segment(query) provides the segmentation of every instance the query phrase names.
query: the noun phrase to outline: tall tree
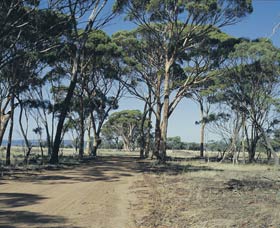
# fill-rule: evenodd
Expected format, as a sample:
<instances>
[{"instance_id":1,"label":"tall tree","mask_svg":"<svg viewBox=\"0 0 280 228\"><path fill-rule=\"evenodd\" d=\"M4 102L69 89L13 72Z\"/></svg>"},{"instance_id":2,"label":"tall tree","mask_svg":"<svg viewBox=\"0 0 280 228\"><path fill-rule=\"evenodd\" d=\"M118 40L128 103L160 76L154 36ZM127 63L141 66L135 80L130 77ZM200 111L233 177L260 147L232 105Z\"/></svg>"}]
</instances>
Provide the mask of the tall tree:
<instances>
[{"instance_id":1,"label":"tall tree","mask_svg":"<svg viewBox=\"0 0 280 228\"><path fill-rule=\"evenodd\" d=\"M153 44L152 40L146 32L140 28L138 28L130 32L126 31L118 32L113 35L113 39L118 45L121 48L123 56L123 63L126 67L126 76L124 81L122 81L129 93L136 97L140 100L144 102L144 106L142 123L140 153L140 157L148 157L151 146L151 125L149 125L147 134L145 134L146 130L143 128L147 117L148 116L150 123L152 118L153 113L156 117L156 122L159 123L160 115L160 108L156 109L155 105L156 101L160 107L161 106L160 102L161 96L161 83L157 83L157 76L160 71L163 64L160 58L160 54Z\"/></svg>"},{"instance_id":2,"label":"tall tree","mask_svg":"<svg viewBox=\"0 0 280 228\"><path fill-rule=\"evenodd\" d=\"M211 87L212 81L208 81L199 86L200 87L195 89L190 93L189 94L191 99L192 99L198 104L200 113L200 120L195 123L200 124L200 157L204 157L205 141L205 130L211 111L211 102L210 102L212 95L213 97L214 92Z\"/></svg>"},{"instance_id":3,"label":"tall tree","mask_svg":"<svg viewBox=\"0 0 280 228\"><path fill-rule=\"evenodd\" d=\"M1 35L2 47L1 45L2 63L0 69L1 87L3 87L3 95L5 91L5 97L1 96L0 131L0 145L6 129L8 121L13 117L14 110L18 104L25 99L23 94L32 87L41 85L43 80L38 72L41 72L45 64L45 55L59 42L59 38L61 38L61 30L65 30L67 22L65 20L62 16L54 12L44 9L36 9L40 1L13 1L4 1L2 10L9 6L9 10L3 23L3 31L9 30ZM11 110L8 110L9 103L14 105L10 105ZM18 103L17 103L12 99L17 99ZM53 23L53 27L49 25ZM10 133L11 138L12 138L12 133Z\"/></svg>"},{"instance_id":4,"label":"tall tree","mask_svg":"<svg viewBox=\"0 0 280 228\"><path fill-rule=\"evenodd\" d=\"M260 39L253 41L245 41L235 46L235 51L229 56L228 67L223 70L223 74L218 79L222 89L220 97L221 100L230 107L231 111L239 116L238 125L236 125L236 136L239 132L243 125L244 126L243 130L246 136L247 146L249 154L249 162L253 162L255 159L255 154L258 141L262 138L273 155L276 164L278 164L278 157L271 145L268 134L272 126L276 123L275 119L271 119L271 112L275 107L276 102L279 96L278 85L279 87L279 50L273 46L271 42L265 39Z\"/></svg>"},{"instance_id":5,"label":"tall tree","mask_svg":"<svg viewBox=\"0 0 280 228\"><path fill-rule=\"evenodd\" d=\"M186 75L174 96L174 100L170 98L173 83L176 77L172 70L176 64L182 66L193 59L185 58L191 51L197 45L213 30L213 26L220 27L232 24L236 22L248 13L252 12L252 7L251 0L228 0L222 1L218 0L180 1L171 0L165 1L150 0L140 1L125 0L116 5L116 10L124 11L130 20L132 20L143 27L151 36L154 36L154 44L161 52L161 58L164 63L162 70L158 76L163 83L163 95L162 116L160 126L160 133L161 137L160 148L160 155L164 160L166 153L166 146L168 119L191 85L201 80L201 78L193 75L195 77L187 77L191 74ZM207 63L202 61L199 67L203 73Z\"/></svg>"},{"instance_id":6,"label":"tall tree","mask_svg":"<svg viewBox=\"0 0 280 228\"><path fill-rule=\"evenodd\" d=\"M72 1L60 0L58 1L54 0L50 1L51 7L55 10L67 15L72 26L73 30L68 40L69 44L73 50L70 56L71 67L71 71L69 74L70 80L66 95L60 107L59 113L60 112L56 130L53 149L50 161L50 163L58 163L58 154L61 142L61 138L65 119L69 110L69 106L75 90L77 83L83 76L84 66L88 60L84 58L84 53L90 32L101 27L105 24L112 18L112 14L106 16L102 15L102 11L107 4L109 0L98 0L90 1L78 0ZM84 18L81 22L80 18ZM80 29L82 25L83 30ZM86 19L87 15L89 17Z\"/></svg>"},{"instance_id":7,"label":"tall tree","mask_svg":"<svg viewBox=\"0 0 280 228\"><path fill-rule=\"evenodd\" d=\"M91 155L96 156L96 152L101 142L101 136L100 138L101 129L111 110L117 109L119 100L122 96L124 92L124 86L119 82L122 77L123 70L121 66L121 54L119 48L105 32L98 30L100 31L95 31L89 34L89 39L86 48L85 56L89 60L84 73L83 89L86 102L86 111L88 114L90 121L90 125L88 128L88 136L91 140L91 132L93 132L93 147L92 145Z\"/></svg>"}]
</instances>

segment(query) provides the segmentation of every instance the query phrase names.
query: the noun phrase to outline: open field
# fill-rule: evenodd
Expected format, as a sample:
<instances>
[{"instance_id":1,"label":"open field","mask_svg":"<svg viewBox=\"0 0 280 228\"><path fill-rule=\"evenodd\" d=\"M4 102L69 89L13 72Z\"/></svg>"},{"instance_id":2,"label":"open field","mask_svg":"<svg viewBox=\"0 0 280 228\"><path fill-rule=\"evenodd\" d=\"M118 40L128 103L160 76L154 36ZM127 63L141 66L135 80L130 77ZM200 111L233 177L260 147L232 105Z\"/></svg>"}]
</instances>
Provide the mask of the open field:
<instances>
[{"instance_id":1,"label":"open field","mask_svg":"<svg viewBox=\"0 0 280 228\"><path fill-rule=\"evenodd\" d=\"M280 170L266 165L239 165L212 163L207 163L197 160L181 162L170 162L166 165L156 165L152 168L152 172L144 174L144 180L136 185L140 187L138 197L144 201L144 205L149 205L145 210L150 212L145 216L138 219L138 227L149 227L174 228L193 227L197 228L204 227L214 228L238 227L264 228L269 227L280 228ZM143 191L140 186L149 186L148 190Z\"/></svg>"},{"instance_id":2,"label":"open field","mask_svg":"<svg viewBox=\"0 0 280 228\"><path fill-rule=\"evenodd\" d=\"M280 228L280 169L267 165L237 165L208 162L196 158L194 153L172 152L168 154L177 157L176 161L170 161L164 165L152 160L139 160L136 153L131 153L111 151L101 151L100 157L95 160L88 160L81 163L58 167L47 166L37 170L27 169L23 171L19 169L15 169L9 172L4 172L4 176L0 180L0 227L69 227L124 228L162 228L205 227L214 228L239 227L264 228L269 227Z\"/></svg>"}]
</instances>

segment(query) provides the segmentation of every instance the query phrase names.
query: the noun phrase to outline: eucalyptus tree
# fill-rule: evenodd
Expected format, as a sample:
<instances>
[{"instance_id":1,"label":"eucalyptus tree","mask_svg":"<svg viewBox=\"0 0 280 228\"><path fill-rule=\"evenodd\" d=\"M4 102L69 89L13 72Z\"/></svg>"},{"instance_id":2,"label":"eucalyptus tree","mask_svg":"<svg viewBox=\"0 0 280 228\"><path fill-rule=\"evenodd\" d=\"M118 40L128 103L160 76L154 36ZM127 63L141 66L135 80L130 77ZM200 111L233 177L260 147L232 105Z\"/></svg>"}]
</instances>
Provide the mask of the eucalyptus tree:
<instances>
[{"instance_id":1,"label":"eucalyptus tree","mask_svg":"<svg viewBox=\"0 0 280 228\"><path fill-rule=\"evenodd\" d=\"M115 85L118 83L103 78L99 78L99 89L94 89L94 91L89 89L86 91L90 91L89 96L92 99L89 99L89 105L88 107L90 114L89 118L88 135L89 140L93 139L93 144L90 140L88 147L89 145L90 152L89 154L95 157L97 154L97 150L102 142L101 135L101 130L106 120L109 115L110 111L117 109L119 100L122 96L123 88L121 84ZM91 137L91 129L93 133L93 137Z\"/></svg>"},{"instance_id":2,"label":"eucalyptus tree","mask_svg":"<svg viewBox=\"0 0 280 228\"><path fill-rule=\"evenodd\" d=\"M114 35L114 39L122 49L122 52L125 53L125 63L128 67L129 71L129 83L125 84L129 91L134 95L145 102L145 106L144 115L149 109L154 113L156 118L155 129L155 148L154 155L160 158L158 151L160 150L160 124L162 116L162 109L164 102L164 90L162 77L159 76L164 72L164 62L161 57L161 52L154 43L155 37L141 27L131 32L119 32ZM221 32L217 29L213 30L197 47L193 48L191 53L181 57L185 60L188 58L193 60L182 66L175 64L171 67L173 80L170 84L170 91L178 94L181 85L184 83L185 77L189 77L189 86L188 90L181 94L183 96L190 96L194 98L198 98L199 92L208 84L207 80L217 74L216 69L224 62L228 54L232 49L237 40ZM176 99L175 97L170 107L170 116L176 106ZM203 68L199 67L203 61L205 65Z\"/></svg>"},{"instance_id":3,"label":"eucalyptus tree","mask_svg":"<svg viewBox=\"0 0 280 228\"><path fill-rule=\"evenodd\" d=\"M36 7L32 3L28 1L18 0L11 0L9 1L0 1L0 14L1 18L0 25L1 29L0 36L0 40L1 44L0 49L0 70L10 61L15 57L15 54L10 51L15 45L18 41L20 37L23 30L22 29L28 22L27 18L29 13ZM9 104L10 100L9 93L9 85L5 79L4 81L4 76L5 75L1 74L0 88L1 92L0 109L0 145L1 145L6 128L10 119L11 113L10 111L7 111ZM24 7L29 3L31 3L30 6L32 5L32 8Z\"/></svg>"},{"instance_id":4,"label":"eucalyptus tree","mask_svg":"<svg viewBox=\"0 0 280 228\"><path fill-rule=\"evenodd\" d=\"M89 126L87 127L89 140L91 140L91 132L93 132L93 144L91 148L90 154L96 157L96 152L101 142L100 133L103 125L108 116L110 111L118 108L118 102L125 91L123 85L119 82L123 76L123 70L121 64L122 56L118 47L104 31L98 30L89 33L88 41L86 45L86 49L84 54L88 61L85 67L82 80L78 84L79 90L83 92L79 94L83 94L85 103L84 107L84 111L88 118ZM80 142L84 138L80 132ZM90 141L88 145L92 145ZM80 102L82 104L82 98ZM81 120L86 118L80 118Z\"/></svg>"},{"instance_id":5,"label":"eucalyptus tree","mask_svg":"<svg viewBox=\"0 0 280 228\"><path fill-rule=\"evenodd\" d=\"M1 85L5 86L6 97L1 98L1 116L0 120L1 130L0 134L1 138L5 132L8 121L10 121L10 128L8 136L7 156L6 163L9 164L11 144L13 132L14 116L15 109L20 103L21 111L19 116L21 133L25 133L21 124L23 105L24 95L26 91L36 86L40 86L43 80L39 72L41 72L44 67L44 62L43 57L53 48L55 44L59 43L61 36L61 31L65 28L67 23L63 17L49 10L43 9L33 9L39 5L39 1L6 1L4 4L9 2L11 7L7 21L4 21L4 26L8 26L10 30L3 34L1 50L2 57L1 74ZM20 8L18 14L13 11L15 6ZM24 137L26 145L28 141L26 137ZM10 106L10 110L8 111L8 106ZM52 22L53 26L49 26ZM10 20L14 21L13 24Z\"/></svg>"},{"instance_id":6,"label":"eucalyptus tree","mask_svg":"<svg viewBox=\"0 0 280 228\"><path fill-rule=\"evenodd\" d=\"M208 67L204 69L204 76L207 80L202 81L191 86L186 94L186 98L190 98L197 103L199 107L200 117L199 121L196 122L196 124L200 124L200 156L203 157L204 155L204 146L205 130L207 123L213 121L213 116L211 113L211 106L213 106L212 102L215 97L216 92L219 87L219 84L217 84L215 78L221 74L220 69L224 67L224 65L227 60L230 53L234 50L234 46L240 42L240 39L237 39L219 31L215 31L210 33L209 39L206 39L200 47L193 51L192 55L193 61L195 64L193 68L192 66L187 69L199 75L201 69L196 67L200 61L208 62Z\"/></svg>"},{"instance_id":7,"label":"eucalyptus tree","mask_svg":"<svg viewBox=\"0 0 280 228\"><path fill-rule=\"evenodd\" d=\"M11 52L18 42L22 37L23 33L27 30L30 25L31 18L35 15L39 5L40 0L5 0L0 2L0 15L1 19L0 24L1 29L0 34L0 40L1 44L0 49L0 70L9 62L13 59L18 57L22 53L18 52Z\"/></svg>"},{"instance_id":8,"label":"eucalyptus tree","mask_svg":"<svg viewBox=\"0 0 280 228\"><path fill-rule=\"evenodd\" d=\"M150 35L155 37L154 44L161 52L161 58L164 63L162 70L158 75L159 79L163 82L163 98L162 115L160 127L161 141L161 156L164 160L166 153L166 146L168 119L189 88L194 84L206 79L200 77L208 66L208 64L202 61L197 67L201 69L201 74L195 75L186 72L181 74L182 78L180 86L178 86L175 94L171 97L172 88L173 82L177 76L173 72L174 65L185 66L188 62L191 66L192 58L187 57L194 48L212 31L214 26L219 28L224 26L233 24L252 11L252 5L251 0L228 0L222 1L218 0L180 1L169 0L167 1L147 0L141 1L125 0L116 5L115 10L126 12L128 18L144 28Z\"/></svg>"},{"instance_id":9,"label":"eucalyptus tree","mask_svg":"<svg viewBox=\"0 0 280 228\"><path fill-rule=\"evenodd\" d=\"M87 0L76 0L72 1L64 0L50 0L50 7L54 10L58 11L67 16L72 27L72 32L69 37L67 41L72 50L69 57L71 70L68 74L70 79L69 84L66 95L60 107L59 115L53 149L51 158L49 163L58 163L58 154L60 146L63 127L65 119L69 110L69 106L75 90L78 80L80 80L83 75L84 68L87 63L87 59L84 58L84 53L90 32L97 29L101 28L105 24L112 18L113 14L105 15L103 14L103 10L108 4L109 0L95 0L91 1Z\"/></svg>"},{"instance_id":10,"label":"eucalyptus tree","mask_svg":"<svg viewBox=\"0 0 280 228\"><path fill-rule=\"evenodd\" d=\"M6 64L4 68L3 67L1 71L1 75L4 75L3 81L7 82L8 88L8 96L6 104L10 106L8 120L10 121L10 125L8 135L8 141L6 155L6 164L10 166L10 156L11 146L14 128L14 115L16 107L20 104L21 109L19 119L21 122L23 108L22 103L22 94L26 91L34 86L36 86L40 83L37 77L37 66L36 68L37 59L31 55L27 54L19 58L18 57L16 61L12 61ZM26 136L24 138L26 143L27 141ZM20 121L20 126L22 131L22 126ZM3 132L5 131L5 128L2 128Z\"/></svg>"},{"instance_id":11,"label":"eucalyptus tree","mask_svg":"<svg viewBox=\"0 0 280 228\"><path fill-rule=\"evenodd\" d=\"M134 150L137 144L137 142L140 136L141 121L142 117L143 114L138 110L123 110L125 111L115 112L110 115L108 119L104 125L102 129L102 136L103 134L106 138L106 134L112 135L113 134L122 139L124 145L124 149L128 151L130 151ZM149 123L150 125L149 121L146 121L146 127Z\"/></svg>"},{"instance_id":12,"label":"eucalyptus tree","mask_svg":"<svg viewBox=\"0 0 280 228\"><path fill-rule=\"evenodd\" d=\"M121 31L113 35L113 39L121 49L123 57L123 63L126 67L126 80L122 82L130 93L135 96L144 103L143 117L141 123L142 127L141 134L140 157L148 157L151 146L151 125L149 125L147 134L145 134L146 129L143 128L147 117L151 123L152 115L153 113L156 117L156 126L155 131L158 139L160 135L160 128L159 130L160 123L162 103L161 104L162 90L161 82L157 80L158 74L162 69L163 63L160 57L160 53L153 43L154 37L146 31L140 27L132 31ZM155 156L158 156L157 150L153 150ZM159 139L156 144L159 145Z\"/></svg>"},{"instance_id":13,"label":"eucalyptus tree","mask_svg":"<svg viewBox=\"0 0 280 228\"><path fill-rule=\"evenodd\" d=\"M22 117L25 103L26 99L26 92L32 90L36 87L41 86L43 79L39 75L42 69L40 66L41 59L37 52L30 47L32 42L28 38L25 40L21 40L21 42L16 44L13 49L14 52L21 52L21 55L14 59L10 61L0 71L2 82L7 85L6 97L4 101L4 105L2 110L3 114L9 105L10 107L8 112L5 116L4 122L5 126L1 129L2 133L0 134L4 134L7 126L7 121L10 121L10 126L8 134L8 140L6 156L6 164L9 165L10 163L10 156L11 146L14 128L14 115L16 107L20 106L19 123L20 129L24 139L24 141L28 149L27 155L29 154L31 149L31 145L28 141L26 132L22 124ZM24 49L22 49L21 43L25 45Z\"/></svg>"},{"instance_id":14,"label":"eucalyptus tree","mask_svg":"<svg viewBox=\"0 0 280 228\"><path fill-rule=\"evenodd\" d=\"M7 69L13 64L17 61L22 62L22 59L26 58L27 52L33 52L35 49L34 40L38 38L38 35L33 31L40 32L44 32L39 29L40 25L44 24L45 22L44 14L40 11L34 10L37 8L39 1L10 0L6 1L1 1L0 6L1 24L0 40L1 44L0 51L0 62L1 80L0 84L1 88L0 125L0 146L8 123L12 114L8 109L11 98L10 93L12 85L9 82L10 73ZM38 20L39 17L43 20ZM23 64L21 62L17 65Z\"/></svg>"},{"instance_id":15,"label":"eucalyptus tree","mask_svg":"<svg viewBox=\"0 0 280 228\"><path fill-rule=\"evenodd\" d=\"M230 54L227 68L223 69L223 73L218 79L221 88L220 101L223 102L230 107L232 113L236 113L239 117L238 125L236 127L236 136L239 132L241 128L244 135L245 133L247 147L249 154L249 162L253 162L255 159L255 155L258 141L262 138L266 145L269 149L273 156L276 164L279 162L278 157L273 148L268 137L268 133L277 121L272 115L273 110L275 110L279 97L279 92L278 88L279 84L279 49L273 46L271 42L265 39L260 39L253 41L245 41L235 46L235 51Z\"/></svg>"},{"instance_id":16,"label":"eucalyptus tree","mask_svg":"<svg viewBox=\"0 0 280 228\"><path fill-rule=\"evenodd\" d=\"M204 148L205 140L205 129L207 124L210 119L211 112L211 108L212 104L211 103L211 99L214 95L215 92L213 90L211 86L213 81L209 81L211 80L205 82L197 88L195 88L185 97L190 98L193 100L198 104L200 113L200 117L199 121L196 122L196 124L200 124L200 157L204 157L204 152L205 146Z\"/></svg>"},{"instance_id":17,"label":"eucalyptus tree","mask_svg":"<svg viewBox=\"0 0 280 228\"><path fill-rule=\"evenodd\" d=\"M49 79L44 83L44 85L36 87L26 95L27 102L28 108L28 113L37 124L37 128L41 128L44 133L46 137L45 139L48 150L48 156L50 156L52 152L54 133L56 112L55 114L55 101L57 100L54 88L57 86L55 82Z\"/></svg>"},{"instance_id":18,"label":"eucalyptus tree","mask_svg":"<svg viewBox=\"0 0 280 228\"><path fill-rule=\"evenodd\" d=\"M2 77L0 75L0 147L1 145L3 140L4 134L6 130L10 117L10 111L8 110L9 100L10 102L9 95L9 87L7 81L4 81Z\"/></svg>"}]
</instances>

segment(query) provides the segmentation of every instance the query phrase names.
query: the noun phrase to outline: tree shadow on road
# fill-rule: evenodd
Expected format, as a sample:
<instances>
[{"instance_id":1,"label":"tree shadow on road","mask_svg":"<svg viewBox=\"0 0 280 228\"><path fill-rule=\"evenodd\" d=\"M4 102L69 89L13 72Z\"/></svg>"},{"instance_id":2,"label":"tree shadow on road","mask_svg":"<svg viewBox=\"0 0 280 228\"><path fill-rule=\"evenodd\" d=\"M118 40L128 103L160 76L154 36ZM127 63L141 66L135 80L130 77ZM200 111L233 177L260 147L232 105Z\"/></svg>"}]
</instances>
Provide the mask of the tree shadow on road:
<instances>
[{"instance_id":1,"label":"tree shadow on road","mask_svg":"<svg viewBox=\"0 0 280 228\"><path fill-rule=\"evenodd\" d=\"M25 206L34 204L39 203L42 199L48 199L39 195L32 194L16 193L1 193L0 191L0 208L4 208L17 207Z\"/></svg>"},{"instance_id":2,"label":"tree shadow on road","mask_svg":"<svg viewBox=\"0 0 280 228\"><path fill-rule=\"evenodd\" d=\"M132 176L140 173L151 172L158 173L177 174L183 172L214 171L224 171L205 166L201 166L183 165L178 162L167 162L164 164L158 164L158 162L150 160L141 160L135 156L101 156L91 160L87 160L83 163L69 168L56 170L58 169L42 171L44 172L31 173L27 175L23 175L15 176L14 180L20 181L31 182L38 184L71 184L79 182L92 182L97 181L112 182L119 181L123 178Z\"/></svg>"},{"instance_id":3,"label":"tree shadow on road","mask_svg":"<svg viewBox=\"0 0 280 228\"><path fill-rule=\"evenodd\" d=\"M10 228L23 227L21 226L30 227L44 227L42 226L48 227L68 227L75 228L72 226L65 226L67 219L63 217L59 216L54 216L46 215L39 213L32 212L26 211L18 211L4 210L0 210L0 227ZM47 224L52 224L49 226L47 226Z\"/></svg>"},{"instance_id":4,"label":"tree shadow on road","mask_svg":"<svg viewBox=\"0 0 280 228\"><path fill-rule=\"evenodd\" d=\"M41 201L48 198L33 194L15 193L0 193L0 227L10 228L23 227L21 226L30 227L41 227L45 226L50 227L48 224L51 224L51 227L60 227L64 227L67 222L66 218L59 216L46 215L44 214L33 212L21 210L12 210L17 207L22 207L35 204L41 203ZM74 228L70 225L66 227Z\"/></svg>"}]
</instances>

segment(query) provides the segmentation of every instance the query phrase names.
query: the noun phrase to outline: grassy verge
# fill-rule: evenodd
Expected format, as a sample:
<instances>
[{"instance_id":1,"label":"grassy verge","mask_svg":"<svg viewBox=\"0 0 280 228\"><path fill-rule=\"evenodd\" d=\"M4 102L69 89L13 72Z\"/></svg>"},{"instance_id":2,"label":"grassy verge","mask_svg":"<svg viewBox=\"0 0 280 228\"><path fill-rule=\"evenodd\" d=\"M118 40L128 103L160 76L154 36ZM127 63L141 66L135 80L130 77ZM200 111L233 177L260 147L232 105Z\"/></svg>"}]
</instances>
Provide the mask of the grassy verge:
<instances>
[{"instance_id":1,"label":"grassy verge","mask_svg":"<svg viewBox=\"0 0 280 228\"><path fill-rule=\"evenodd\" d=\"M189 162L170 162L165 165L151 167L152 172L146 173L142 182L138 184L138 190L142 185L142 189L139 193L138 196L146 206L145 211L145 216L138 217L137 222L138 227L169 228L179 228L192 227L196 228L209 227L218 227L222 228L229 227L263 228L272 227L276 228L280 227L280 174L279 170L267 165L237 165L213 163L206 163L199 161L193 161Z\"/></svg>"}]
</instances>

